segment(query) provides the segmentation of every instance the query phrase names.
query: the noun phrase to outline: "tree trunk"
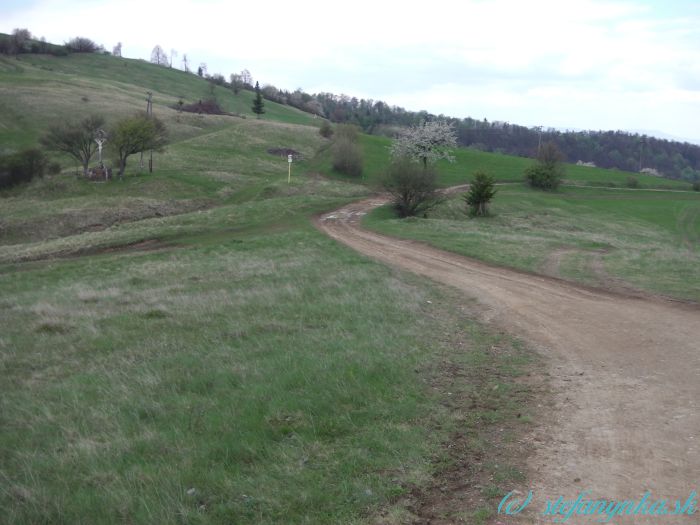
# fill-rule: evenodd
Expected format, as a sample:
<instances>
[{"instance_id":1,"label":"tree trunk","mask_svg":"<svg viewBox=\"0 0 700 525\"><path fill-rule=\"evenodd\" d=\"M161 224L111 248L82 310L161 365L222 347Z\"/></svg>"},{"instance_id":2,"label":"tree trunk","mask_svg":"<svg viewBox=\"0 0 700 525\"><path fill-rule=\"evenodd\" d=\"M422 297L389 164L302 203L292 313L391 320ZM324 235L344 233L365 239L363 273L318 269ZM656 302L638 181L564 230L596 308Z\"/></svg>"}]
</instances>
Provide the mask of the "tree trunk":
<instances>
[{"instance_id":1,"label":"tree trunk","mask_svg":"<svg viewBox=\"0 0 700 525\"><path fill-rule=\"evenodd\" d=\"M119 170L118 175L120 179L122 179L125 171L126 163L126 157L122 158L124 159L120 159L119 164Z\"/></svg>"}]
</instances>

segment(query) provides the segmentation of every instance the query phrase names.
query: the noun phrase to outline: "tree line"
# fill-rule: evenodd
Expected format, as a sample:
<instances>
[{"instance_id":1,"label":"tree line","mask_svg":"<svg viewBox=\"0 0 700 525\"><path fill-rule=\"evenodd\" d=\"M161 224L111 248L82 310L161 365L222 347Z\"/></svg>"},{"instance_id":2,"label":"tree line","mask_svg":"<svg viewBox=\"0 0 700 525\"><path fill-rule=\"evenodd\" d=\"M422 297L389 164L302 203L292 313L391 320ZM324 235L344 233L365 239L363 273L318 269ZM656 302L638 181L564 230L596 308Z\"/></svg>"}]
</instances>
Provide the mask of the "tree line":
<instances>
[{"instance_id":1,"label":"tree line","mask_svg":"<svg viewBox=\"0 0 700 525\"><path fill-rule=\"evenodd\" d=\"M522 126L514 124L469 118L460 119L434 115L425 111L408 111L403 108L378 101L328 93L308 94L299 89L291 92L266 84L262 89L263 95L269 100L294 107L326 118L335 123L357 124L365 133L395 136L401 128L416 126L422 122L438 120L448 122L455 127L458 145L484 151L535 158L542 143L551 142L555 144L566 161L574 163L579 161L605 168L614 168L635 172L645 170L670 178L686 180L691 182L700 181L700 146L621 131L563 131Z\"/></svg>"}]
</instances>

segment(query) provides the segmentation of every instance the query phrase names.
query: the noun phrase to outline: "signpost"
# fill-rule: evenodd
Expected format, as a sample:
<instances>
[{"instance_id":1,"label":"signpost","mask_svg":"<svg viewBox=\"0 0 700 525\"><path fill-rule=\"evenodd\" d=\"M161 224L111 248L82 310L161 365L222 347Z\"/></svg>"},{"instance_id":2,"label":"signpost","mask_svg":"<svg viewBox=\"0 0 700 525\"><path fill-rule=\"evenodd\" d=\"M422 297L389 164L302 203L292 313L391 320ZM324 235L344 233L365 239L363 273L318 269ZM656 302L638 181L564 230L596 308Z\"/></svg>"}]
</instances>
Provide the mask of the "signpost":
<instances>
[{"instance_id":1,"label":"signpost","mask_svg":"<svg viewBox=\"0 0 700 525\"><path fill-rule=\"evenodd\" d=\"M294 155L290 154L288 156L288 184L292 183L291 182L291 168L293 160L293 156Z\"/></svg>"}]
</instances>

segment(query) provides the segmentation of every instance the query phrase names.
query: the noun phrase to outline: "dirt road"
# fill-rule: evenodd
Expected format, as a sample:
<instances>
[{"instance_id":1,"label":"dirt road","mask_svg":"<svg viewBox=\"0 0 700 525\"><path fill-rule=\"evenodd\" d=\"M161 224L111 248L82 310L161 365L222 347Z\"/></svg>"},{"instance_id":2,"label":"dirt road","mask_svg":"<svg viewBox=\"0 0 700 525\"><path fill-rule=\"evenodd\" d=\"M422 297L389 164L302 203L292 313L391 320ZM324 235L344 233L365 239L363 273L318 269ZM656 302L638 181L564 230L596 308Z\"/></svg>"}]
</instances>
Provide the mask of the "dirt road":
<instances>
[{"instance_id":1,"label":"dirt road","mask_svg":"<svg viewBox=\"0 0 700 525\"><path fill-rule=\"evenodd\" d=\"M654 498L686 499L700 484L700 309L695 305L676 303L659 298L640 298L580 287L567 282L488 265L413 241L399 240L362 229L358 223L364 214L387 200L377 197L354 203L315 219L317 227L333 238L377 260L461 289L484 305L484 319L530 341L540 349L548 366L555 398L555 409L541 413L539 425L532 437L537 447L531 460L529 486L535 492L530 511L507 523L553 523L552 517L537 516L549 498L575 499L581 491L591 490L591 498L639 499L646 490L651 490ZM650 520L639 517L616 519L612 523L640 523L699 524L700 509L693 517L666 516ZM566 523L595 523L593 516L572 518Z\"/></svg>"}]
</instances>

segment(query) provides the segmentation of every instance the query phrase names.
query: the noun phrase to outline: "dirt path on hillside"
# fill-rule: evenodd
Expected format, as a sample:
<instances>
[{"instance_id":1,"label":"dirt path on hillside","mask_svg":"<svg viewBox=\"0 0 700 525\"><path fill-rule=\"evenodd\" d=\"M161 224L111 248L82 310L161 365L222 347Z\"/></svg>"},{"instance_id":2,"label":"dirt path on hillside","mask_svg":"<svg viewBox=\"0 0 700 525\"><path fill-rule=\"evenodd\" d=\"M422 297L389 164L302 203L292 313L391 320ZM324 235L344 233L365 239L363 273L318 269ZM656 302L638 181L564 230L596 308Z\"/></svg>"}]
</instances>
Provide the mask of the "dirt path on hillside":
<instances>
[{"instance_id":1,"label":"dirt path on hillside","mask_svg":"<svg viewBox=\"0 0 700 525\"><path fill-rule=\"evenodd\" d=\"M556 279L492 266L412 241L400 240L362 229L358 221L370 210L387 202L385 197L375 197L349 205L315 219L316 226L331 237L372 258L455 287L478 299L484 308L483 319L528 340L539 348L546 359L555 399L555 409L542 409L537 428L530 437L537 447L529 463L528 487L535 493L528 513L511 518L497 517L495 523L552 523L554 518L538 516L544 509L546 499L575 499L581 491L591 490L591 498L639 499L647 489L656 497L685 500L700 483L700 310L699 306L650 297L641 298L582 287ZM697 514L691 517L617 518L612 523L639 523L698 524ZM594 516L571 518L567 523L596 523Z\"/></svg>"}]
</instances>

